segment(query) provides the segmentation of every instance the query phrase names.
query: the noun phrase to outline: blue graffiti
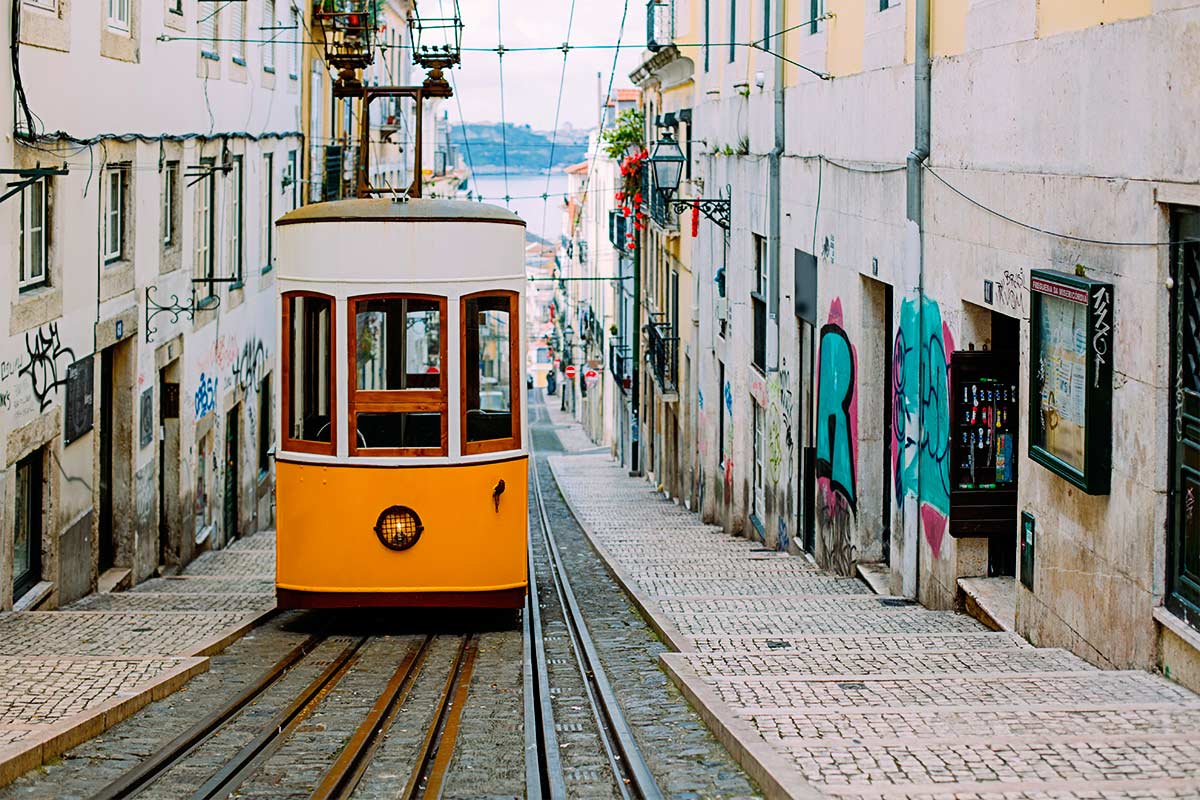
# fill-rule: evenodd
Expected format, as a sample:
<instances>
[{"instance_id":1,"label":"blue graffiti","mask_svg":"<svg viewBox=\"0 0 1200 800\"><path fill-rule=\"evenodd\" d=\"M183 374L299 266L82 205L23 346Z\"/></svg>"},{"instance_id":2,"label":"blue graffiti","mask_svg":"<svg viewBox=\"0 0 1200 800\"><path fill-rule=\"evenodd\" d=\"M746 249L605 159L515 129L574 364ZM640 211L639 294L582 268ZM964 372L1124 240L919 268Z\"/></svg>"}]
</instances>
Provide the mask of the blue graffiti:
<instances>
[{"instance_id":1,"label":"blue graffiti","mask_svg":"<svg viewBox=\"0 0 1200 800\"><path fill-rule=\"evenodd\" d=\"M851 509L856 509L856 491L854 458L855 414L855 366L853 349L843 329L835 322L822 327L819 354L820 362L816 421L817 427L816 469L818 478L828 478L832 491L843 496Z\"/></svg>"},{"instance_id":2,"label":"blue graffiti","mask_svg":"<svg viewBox=\"0 0 1200 800\"><path fill-rule=\"evenodd\" d=\"M726 382L724 388L724 401L728 413L732 414L733 399L731 385L730 383Z\"/></svg>"},{"instance_id":3,"label":"blue graffiti","mask_svg":"<svg viewBox=\"0 0 1200 800\"><path fill-rule=\"evenodd\" d=\"M199 420L215 409L217 378L201 373L197 390L194 395L195 417Z\"/></svg>"}]
</instances>

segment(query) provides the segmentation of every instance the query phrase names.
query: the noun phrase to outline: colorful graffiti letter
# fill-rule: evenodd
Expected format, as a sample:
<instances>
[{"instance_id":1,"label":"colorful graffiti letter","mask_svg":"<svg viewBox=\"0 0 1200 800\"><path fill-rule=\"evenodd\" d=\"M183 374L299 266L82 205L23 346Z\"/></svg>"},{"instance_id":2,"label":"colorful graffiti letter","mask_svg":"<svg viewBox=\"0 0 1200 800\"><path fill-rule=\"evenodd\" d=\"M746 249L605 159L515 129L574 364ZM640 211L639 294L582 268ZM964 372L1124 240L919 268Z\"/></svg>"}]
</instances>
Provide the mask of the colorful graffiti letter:
<instances>
[{"instance_id":1,"label":"colorful graffiti letter","mask_svg":"<svg viewBox=\"0 0 1200 800\"><path fill-rule=\"evenodd\" d=\"M854 350L842 326L842 311L840 301L835 299L831 307L828 323L821 330L819 357L819 375L816 422L817 427L816 469L818 478L827 478L832 490L841 496L852 510L856 509L855 457L857 419L856 396L856 362Z\"/></svg>"}]
</instances>

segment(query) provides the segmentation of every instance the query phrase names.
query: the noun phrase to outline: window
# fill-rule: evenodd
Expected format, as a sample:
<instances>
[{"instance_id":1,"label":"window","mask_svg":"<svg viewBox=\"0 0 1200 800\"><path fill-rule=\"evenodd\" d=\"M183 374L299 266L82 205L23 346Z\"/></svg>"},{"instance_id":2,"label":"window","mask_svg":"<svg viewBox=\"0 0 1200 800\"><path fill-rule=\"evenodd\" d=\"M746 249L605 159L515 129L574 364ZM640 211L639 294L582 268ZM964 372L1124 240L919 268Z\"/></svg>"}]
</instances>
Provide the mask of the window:
<instances>
[{"instance_id":1,"label":"window","mask_svg":"<svg viewBox=\"0 0 1200 800\"><path fill-rule=\"evenodd\" d=\"M20 247L18 285L19 289L28 289L43 285L47 282L48 248L48 182L44 177L24 188L20 195Z\"/></svg>"},{"instance_id":2,"label":"window","mask_svg":"<svg viewBox=\"0 0 1200 800\"><path fill-rule=\"evenodd\" d=\"M764 0L763 5L763 47L769 50L772 49L771 44L771 4L770 0ZM784 0L780 0L782 3Z\"/></svg>"},{"instance_id":3,"label":"window","mask_svg":"<svg viewBox=\"0 0 1200 800\"><path fill-rule=\"evenodd\" d=\"M350 368L352 383L349 416L353 432L349 453L365 455L434 456L446 455L447 427L447 386L443 368L446 358L445 319L446 299L441 297L386 295L350 299Z\"/></svg>"},{"instance_id":4,"label":"window","mask_svg":"<svg viewBox=\"0 0 1200 800\"><path fill-rule=\"evenodd\" d=\"M816 34L819 29L819 18L824 15L824 6L825 0L810 0L810 34Z\"/></svg>"},{"instance_id":5,"label":"window","mask_svg":"<svg viewBox=\"0 0 1200 800\"><path fill-rule=\"evenodd\" d=\"M263 271L269 270L273 264L273 237L274 219L273 196L272 186L273 180L273 153L265 153L263 157L263 196L262 207L264 211L264 228L262 232L262 249Z\"/></svg>"},{"instance_id":6,"label":"window","mask_svg":"<svg viewBox=\"0 0 1200 800\"><path fill-rule=\"evenodd\" d=\"M183 7L182 0L169 0L167 9L169 13L183 16Z\"/></svg>"},{"instance_id":7,"label":"window","mask_svg":"<svg viewBox=\"0 0 1200 800\"><path fill-rule=\"evenodd\" d=\"M764 438L763 423L764 411L752 396L750 400L753 413L753 503L752 514L760 529L765 518L764 467Z\"/></svg>"},{"instance_id":8,"label":"window","mask_svg":"<svg viewBox=\"0 0 1200 800\"><path fill-rule=\"evenodd\" d=\"M215 159L211 157L200 158L201 169L207 173L196 183L197 191L197 244L196 271L199 277L207 280L207 297L215 294L214 284L215 272L215 256L214 252L215 222L214 208L215 200Z\"/></svg>"},{"instance_id":9,"label":"window","mask_svg":"<svg viewBox=\"0 0 1200 800\"><path fill-rule=\"evenodd\" d=\"M104 261L108 263L122 260L124 256L125 220L124 209L128 164L118 164L109 167L105 174L105 203L104 242Z\"/></svg>"},{"instance_id":10,"label":"window","mask_svg":"<svg viewBox=\"0 0 1200 800\"><path fill-rule=\"evenodd\" d=\"M108 27L114 30L126 33L130 33L130 18L131 0L107 0L107 21Z\"/></svg>"},{"instance_id":11,"label":"window","mask_svg":"<svg viewBox=\"0 0 1200 800\"><path fill-rule=\"evenodd\" d=\"M728 60L731 64L735 61L736 55L737 23L737 4L736 0L730 0Z\"/></svg>"},{"instance_id":12,"label":"window","mask_svg":"<svg viewBox=\"0 0 1200 800\"><path fill-rule=\"evenodd\" d=\"M766 300L768 289L767 241L764 237L754 234L753 238L755 249L754 274L754 286L751 292L751 301L753 317L753 365L760 371L765 371L766 359L766 339L767 317Z\"/></svg>"},{"instance_id":13,"label":"window","mask_svg":"<svg viewBox=\"0 0 1200 800\"><path fill-rule=\"evenodd\" d=\"M211 506L209 493L210 475L210 467L209 463L212 452L212 432L208 431L197 443L197 453L196 482L194 498L194 520L196 539L198 543L207 538L208 530L212 526Z\"/></svg>"},{"instance_id":14,"label":"window","mask_svg":"<svg viewBox=\"0 0 1200 800\"><path fill-rule=\"evenodd\" d=\"M210 10L207 4L201 4L198 12L203 14L198 21L198 35L200 42L202 56L212 59L218 59L218 13L222 5Z\"/></svg>"},{"instance_id":15,"label":"window","mask_svg":"<svg viewBox=\"0 0 1200 800\"><path fill-rule=\"evenodd\" d=\"M261 36L264 41L262 45L262 61L264 70L273 73L275 65L274 58L274 40L277 34L275 30L276 25L275 0L263 0L263 16Z\"/></svg>"},{"instance_id":16,"label":"window","mask_svg":"<svg viewBox=\"0 0 1200 800\"><path fill-rule=\"evenodd\" d=\"M25 0L23 4L50 11L57 11L57 0Z\"/></svg>"},{"instance_id":17,"label":"window","mask_svg":"<svg viewBox=\"0 0 1200 800\"><path fill-rule=\"evenodd\" d=\"M313 58L312 63L310 94L310 116L309 139L311 143L309 155L309 202L321 202L323 191L321 177L323 167L321 137L322 81L322 60Z\"/></svg>"},{"instance_id":18,"label":"window","mask_svg":"<svg viewBox=\"0 0 1200 800\"><path fill-rule=\"evenodd\" d=\"M232 2L229 7L229 13L233 16L230 28L230 35L232 54L232 60L243 67L246 63L246 44L245 40L246 18L246 2ZM206 7L201 3L201 9Z\"/></svg>"},{"instance_id":19,"label":"window","mask_svg":"<svg viewBox=\"0 0 1200 800\"><path fill-rule=\"evenodd\" d=\"M519 412L519 386L515 354L519 352L517 294L510 292L491 292L470 296L462 300L463 351L462 364L463 399L463 455L514 449L520 447Z\"/></svg>"},{"instance_id":20,"label":"window","mask_svg":"<svg viewBox=\"0 0 1200 800\"><path fill-rule=\"evenodd\" d=\"M703 10L704 24L703 66L703 70L707 73L710 69L710 53L711 31L711 0L704 0Z\"/></svg>"},{"instance_id":21,"label":"window","mask_svg":"<svg viewBox=\"0 0 1200 800\"><path fill-rule=\"evenodd\" d=\"M162 198L162 217L161 222L162 244L166 247L172 247L177 243L176 214L178 203L177 195L179 184L179 161L170 161L165 164L163 171Z\"/></svg>"},{"instance_id":22,"label":"window","mask_svg":"<svg viewBox=\"0 0 1200 800\"><path fill-rule=\"evenodd\" d=\"M879 10L883 11L888 9L892 5L891 0L879 0Z\"/></svg>"},{"instance_id":23,"label":"window","mask_svg":"<svg viewBox=\"0 0 1200 800\"><path fill-rule=\"evenodd\" d=\"M332 342L334 310L332 297L317 294L297 292L283 295L283 347L284 393L282 399L282 410L285 423L283 447L288 450L332 455L335 451L336 433L333 425L334 413L334 396L332 390L335 372Z\"/></svg>"},{"instance_id":24,"label":"window","mask_svg":"<svg viewBox=\"0 0 1200 800\"><path fill-rule=\"evenodd\" d=\"M290 10L290 32L291 42L289 46L289 77L294 80L298 78L299 73L300 61L301 21L298 9L294 5Z\"/></svg>"},{"instance_id":25,"label":"window","mask_svg":"<svg viewBox=\"0 0 1200 800\"><path fill-rule=\"evenodd\" d=\"M272 433L272 416L271 377L268 375L263 377L258 386L258 400L259 404L258 425L258 466L260 480L269 473L271 453Z\"/></svg>"},{"instance_id":26,"label":"window","mask_svg":"<svg viewBox=\"0 0 1200 800\"><path fill-rule=\"evenodd\" d=\"M42 455L39 449L16 464L13 579L13 595L15 599L23 595L40 580L41 541L43 522L42 488L43 484Z\"/></svg>"},{"instance_id":27,"label":"window","mask_svg":"<svg viewBox=\"0 0 1200 800\"><path fill-rule=\"evenodd\" d=\"M298 166L298 155L296 150L290 150L287 155L287 177L290 188L290 209L294 209L298 207L299 203L297 166Z\"/></svg>"},{"instance_id":28,"label":"window","mask_svg":"<svg viewBox=\"0 0 1200 800\"><path fill-rule=\"evenodd\" d=\"M244 223L244 169L243 156L239 155L233 157L231 203L231 258L232 276L236 282L240 283L243 279Z\"/></svg>"}]
</instances>

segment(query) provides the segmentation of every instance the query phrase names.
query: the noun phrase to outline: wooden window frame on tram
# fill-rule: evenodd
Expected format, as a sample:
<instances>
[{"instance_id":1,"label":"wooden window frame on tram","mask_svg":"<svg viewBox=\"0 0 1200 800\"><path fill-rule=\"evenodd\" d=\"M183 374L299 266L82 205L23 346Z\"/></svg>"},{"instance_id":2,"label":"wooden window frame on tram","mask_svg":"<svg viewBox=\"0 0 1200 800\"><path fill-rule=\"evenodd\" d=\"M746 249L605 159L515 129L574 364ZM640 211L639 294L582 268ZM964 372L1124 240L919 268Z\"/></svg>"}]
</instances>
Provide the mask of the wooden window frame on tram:
<instances>
[{"instance_id":1,"label":"wooden window frame on tram","mask_svg":"<svg viewBox=\"0 0 1200 800\"><path fill-rule=\"evenodd\" d=\"M337 454L338 436L338 408L336 386L337 360L336 341L337 317L337 300L332 295L309 291L292 291L282 294L281 379L281 411L282 449L288 451L333 456ZM291 301L296 298L312 298L328 301L330 308L330 320L327 345L329 369L328 380L329 392L330 442L324 442L293 438L290 433L292 424L291 405L292 384L291 321Z\"/></svg>"},{"instance_id":2,"label":"wooden window frame on tram","mask_svg":"<svg viewBox=\"0 0 1200 800\"><path fill-rule=\"evenodd\" d=\"M348 403L347 415L349 456L404 457L443 457L448 455L448 403L447 296L391 292L347 297ZM357 303L377 300L395 300L399 299L431 301L438 303L439 323L439 389L361 390L357 389ZM360 410L367 413L408 413L437 412L440 416L440 446L396 448L374 447L358 448L357 415Z\"/></svg>"},{"instance_id":3,"label":"wooden window frame on tram","mask_svg":"<svg viewBox=\"0 0 1200 800\"><path fill-rule=\"evenodd\" d=\"M519 449L522 438L521 417L521 391L520 374L523 364L518 362L520 340L519 294L515 291L494 289L475 292L460 297L460 438L463 455L485 454ZM466 305L468 301L483 297L506 297L509 302L509 322L510 398L512 425L512 436L505 438L468 442L466 382L467 366L466 360L467 348L467 334Z\"/></svg>"}]
</instances>

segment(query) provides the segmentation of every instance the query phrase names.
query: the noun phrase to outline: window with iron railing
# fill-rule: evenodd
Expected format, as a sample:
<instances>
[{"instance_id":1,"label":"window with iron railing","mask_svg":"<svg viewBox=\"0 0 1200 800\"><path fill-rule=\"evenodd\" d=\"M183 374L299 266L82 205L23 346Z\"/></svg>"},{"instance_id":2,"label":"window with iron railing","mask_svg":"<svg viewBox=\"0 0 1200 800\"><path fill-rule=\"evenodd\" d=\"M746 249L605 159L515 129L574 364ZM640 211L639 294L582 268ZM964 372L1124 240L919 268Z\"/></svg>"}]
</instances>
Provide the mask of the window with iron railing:
<instances>
[{"instance_id":1,"label":"window with iron railing","mask_svg":"<svg viewBox=\"0 0 1200 800\"><path fill-rule=\"evenodd\" d=\"M653 375L661 391L665 393L677 392L677 359L678 339L671 325L663 320L661 314L654 314L648 326L647 358L650 364Z\"/></svg>"},{"instance_id":2,"label":"window with iron railing","mask_svg":"<svg viewBox=\"0 0 1200 800\"><path fill-rule=\"evenodd\" d=\"M765 237L754 234L755 255L754 284L751 294L751 301L753 317L753 365L760 371L765 372L766 358L766 334L767 310L766 306L767 286L767 254Z\"/></svg>"},{"instance_id":3,"label":"window with iron railing","mask_svg":"<svg viewBox=\"0 0 1200 800\"><path fill-rule=\"evenodd\" d=\"M643 187L649 187L643 193L650 217L661 226L667 228L676 226L676 217L670 210L662 195L653 184L653 171L647 166L643 166Z\"/></svg>"}]
</instances>

